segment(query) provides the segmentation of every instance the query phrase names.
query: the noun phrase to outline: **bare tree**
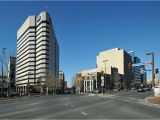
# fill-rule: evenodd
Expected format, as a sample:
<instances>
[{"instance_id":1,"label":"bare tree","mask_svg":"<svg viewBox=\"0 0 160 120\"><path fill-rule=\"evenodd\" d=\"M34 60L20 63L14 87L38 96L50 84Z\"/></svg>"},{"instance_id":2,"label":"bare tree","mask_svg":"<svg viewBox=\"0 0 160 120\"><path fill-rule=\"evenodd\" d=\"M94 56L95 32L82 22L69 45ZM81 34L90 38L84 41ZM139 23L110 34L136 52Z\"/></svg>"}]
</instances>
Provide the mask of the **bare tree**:
<instances>
[{"instance_id":1,"label":"bare tree","mask_svg":"<svg viewBox=\"0 0 160 120\"><path fill-rule=\"evenodd\" d=\"M73 86L75 87L76 91L80 93L84 88L84 80L80 73L78 73L73 77L72 82Z\"/></svg>"},{"instance_id":2,"label":"bare tree","mask_svg":"<svg viewBox=\"0 0 160 120\"><path fill-rule=\"evenodd\" d=\"M121 81L122 83L120 74L117 73L112 76L112 77L114 88L120 90L121 88Z\"/></svg>"},{"instance_id":3,"label":"bare tree","mask_svg":"<svg viewBox=\"0 0 160 120\"><path fill-rule=\"evenodd\" d=\"M53 93L51 94L55 93L54 94L56 93L57 85L57 81L51 73L47 73L49 74L46 74L46 79L45 83L46 89L46 93L48 96L48 93Z\"/></svg>"}]
</instances>

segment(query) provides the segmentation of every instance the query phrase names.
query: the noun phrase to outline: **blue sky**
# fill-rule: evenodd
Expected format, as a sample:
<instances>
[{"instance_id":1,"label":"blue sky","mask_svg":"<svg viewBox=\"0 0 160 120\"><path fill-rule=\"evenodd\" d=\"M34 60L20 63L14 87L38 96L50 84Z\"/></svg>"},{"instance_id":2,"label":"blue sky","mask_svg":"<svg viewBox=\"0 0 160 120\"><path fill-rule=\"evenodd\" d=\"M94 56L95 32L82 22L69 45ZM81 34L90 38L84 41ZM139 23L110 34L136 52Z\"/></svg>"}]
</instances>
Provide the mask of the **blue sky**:
<instances>
[{"instance_id":1,"label":"blue sky","mask_svg":"<svg viewBox=\"0 0 160 120\"><path fill-rule=\"evenodd\" d=\"M145 55L145 52L150 51L155 51L155 66L159 68L160 66L160 2L111 2L106 2L0 2L0 49L2 50L3 46L7 48L7 57L11 54L16 54L16 33L19 28L25 20L29 15L38 15L42 11L46 10L46 6L48 6L48 11L52 19L57 38L59 43L60 49L60 69L65 72L66 79L70 85L72 78L77 71L88 69L96 67L96 57L100 51L106 50L117 47L123 48L129 51L134 51L136 55L142 59L142 61L151 60L151 55L150 57Z\"/></svg>"}]
</instances>

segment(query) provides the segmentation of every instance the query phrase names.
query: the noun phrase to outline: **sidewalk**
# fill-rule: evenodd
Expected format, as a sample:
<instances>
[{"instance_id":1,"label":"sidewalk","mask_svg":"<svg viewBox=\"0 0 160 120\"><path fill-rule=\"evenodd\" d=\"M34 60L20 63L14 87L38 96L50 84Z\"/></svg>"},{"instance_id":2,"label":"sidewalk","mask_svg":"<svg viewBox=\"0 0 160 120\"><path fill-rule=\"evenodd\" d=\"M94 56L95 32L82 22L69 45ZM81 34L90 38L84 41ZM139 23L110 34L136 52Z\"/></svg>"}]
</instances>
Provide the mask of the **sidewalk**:
<instances>
[{"instance_id":1,"label":"sidewalk","mask_svg":"<svg viewBox=\"0 0 160 120\"><path fill-rule=\"evenodd\" d=\"M152 104L159 105L160 105L160 97L155 97L151 96L147 98L146 97L147 102Z\"/></svg>"},{"instance_id":2,"label":"sidewalk","mask_svg":"<svg viewBox=\"0 0 160 120\"><path fill-rule=\"evenodd\" d=\"M18 96L20 97L16 96L14 97L0 97L0 100L8 100L17 99L28 98L32 96Z\"/></svg>"}]
</instances>

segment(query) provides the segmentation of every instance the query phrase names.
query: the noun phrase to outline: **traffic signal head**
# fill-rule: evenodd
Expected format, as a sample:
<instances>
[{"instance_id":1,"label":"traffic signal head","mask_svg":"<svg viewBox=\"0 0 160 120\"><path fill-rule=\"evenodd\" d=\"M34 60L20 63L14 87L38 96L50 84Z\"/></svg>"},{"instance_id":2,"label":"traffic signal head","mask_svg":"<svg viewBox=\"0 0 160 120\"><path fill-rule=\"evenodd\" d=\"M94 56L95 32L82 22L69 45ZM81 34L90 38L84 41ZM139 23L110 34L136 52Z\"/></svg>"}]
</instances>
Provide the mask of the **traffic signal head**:
<instances>
[{"instance_id":1,"label":"traffic signal head","mask_svg":"<svg viewBox=\"0 0 160 120\"><path fill-rule=\"evenodd\" d=\"M158 74L159 70L158 68L156 69L155 70L155 74Z\"/></svg>"},{"instance_id":2,"label":"traffic signal head","mask_svg":"<svg viewBox=\"0 0 160 120\"><path fill-rule=\"evenodd\" d=\"M130 63L128 63L128 70L131 70L132 66L132 64Z\"/></svg>"}]
</instances>

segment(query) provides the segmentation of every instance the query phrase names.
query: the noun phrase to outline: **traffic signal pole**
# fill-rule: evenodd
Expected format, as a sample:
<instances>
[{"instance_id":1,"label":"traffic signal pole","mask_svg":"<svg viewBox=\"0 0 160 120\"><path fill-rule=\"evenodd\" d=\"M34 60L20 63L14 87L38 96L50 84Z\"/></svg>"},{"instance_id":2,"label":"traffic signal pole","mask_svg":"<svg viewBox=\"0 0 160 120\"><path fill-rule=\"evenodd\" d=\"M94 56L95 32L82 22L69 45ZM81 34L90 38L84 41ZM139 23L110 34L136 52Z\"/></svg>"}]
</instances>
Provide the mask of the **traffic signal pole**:
<instances>
[{"instance_id":1,"label":"traffic signal pole","mask_svg":"<svg viewBox=\"0 0 160 120\"><path fill-rule=\"evenodd\" d=\"M154 52L150 53L146 53L146 55L152 55L152 87L156 86L155 85L155 80L154 82L155 76L154 63Z\"/></svg>"},{"instance_id":2,"label":"traffic signal pole","mask_svg":"<svg viewBox=\"0 0 160 120\"><path fill-rule=\"evenodd\" d=\"M154 82L155 77L154 68L154 52L152 52L152 84L154 88L155 84L155 80Z\"/></svg>"}]
</instances>

